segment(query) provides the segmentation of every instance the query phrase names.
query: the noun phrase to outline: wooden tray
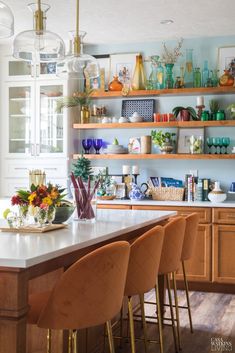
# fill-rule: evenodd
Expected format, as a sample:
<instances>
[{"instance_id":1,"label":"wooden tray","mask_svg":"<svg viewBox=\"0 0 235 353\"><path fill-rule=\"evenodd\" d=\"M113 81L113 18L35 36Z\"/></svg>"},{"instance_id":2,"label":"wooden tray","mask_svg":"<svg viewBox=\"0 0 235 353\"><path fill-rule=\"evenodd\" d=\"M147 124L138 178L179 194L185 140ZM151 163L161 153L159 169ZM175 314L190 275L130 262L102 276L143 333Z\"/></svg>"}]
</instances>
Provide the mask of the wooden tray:
<instances>
[{"instance_id":1,"label":"wooden tray","mask_svg":"<svg viewBox=\"0 0 235 353\"><path fill-rule=\"evenodd\" d=\"M8 232L27 233L42 233L60 229L63 228L64 228L68 225L64 224L51 224L53 225L48 225L44 227L40 228L32 225L27 226L18 228L2 227L0 227L0 231L4 232Z\"/></svg>"}]
</instances>

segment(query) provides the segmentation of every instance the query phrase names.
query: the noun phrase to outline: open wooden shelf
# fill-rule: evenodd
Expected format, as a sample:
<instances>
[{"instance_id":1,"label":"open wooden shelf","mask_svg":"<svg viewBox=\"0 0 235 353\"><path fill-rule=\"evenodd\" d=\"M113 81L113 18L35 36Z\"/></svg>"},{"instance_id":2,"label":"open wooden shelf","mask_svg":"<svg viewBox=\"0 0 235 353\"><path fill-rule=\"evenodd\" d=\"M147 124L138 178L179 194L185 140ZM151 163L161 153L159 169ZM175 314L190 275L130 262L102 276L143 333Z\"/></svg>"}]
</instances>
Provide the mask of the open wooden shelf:
<instances>
[{"instance_id":1,"label":"open wooden shelf","mask_svg":"<svg viewBox=\"0 0 235 353\"><path fill-rule=\"evenodd\" d=\"M116 98L120 97L124 98L144 96L159 96L170 95L174 96L179 95L185 96L186 95L206 95L229 94L234 94L235 92L235 87L201 87L199 88L187 88L173 89L151 90L141 90L133 91L135 90L130 91L128 95L127 96L123 96L121 92L122 91L107 91L109 92L94 91L92 94L92 98Z\"/></svg>"},{"instance_id":2,"label":"open wooden shelf","mask_svg":"<svg viewBox=\"0 0 235 353\"><path fill-rule=\"evenodd\" d=\"M235 120L222 120L220 121L183 121L161 122L151 122L129 123L108 123L104 124L100 123L78 124L73 124L73 128L76 129L125 129L132 128L130 129L137 128L159 128L163 127L167 128L180 127L190 128L191 126L192 128L199 127L223 127L235 126Z\"/></svg>"},{"instance_id":3,"label":"open wooden shelf","mask_svg":"<svg viewBox=\"0 0 235 353\"><path fill-rule=\"evenodd\" d=\"M130 159L134 160L147 159L211 159L226 159L235 159L235 154L181 154L85 154L84 156L89 159L94 160L102 160L106 159L108 160L112 159L121 160L126 160ZM73 159L77 159L81 157L81 154L73 154Z\"/></svg>"}]
</instances>

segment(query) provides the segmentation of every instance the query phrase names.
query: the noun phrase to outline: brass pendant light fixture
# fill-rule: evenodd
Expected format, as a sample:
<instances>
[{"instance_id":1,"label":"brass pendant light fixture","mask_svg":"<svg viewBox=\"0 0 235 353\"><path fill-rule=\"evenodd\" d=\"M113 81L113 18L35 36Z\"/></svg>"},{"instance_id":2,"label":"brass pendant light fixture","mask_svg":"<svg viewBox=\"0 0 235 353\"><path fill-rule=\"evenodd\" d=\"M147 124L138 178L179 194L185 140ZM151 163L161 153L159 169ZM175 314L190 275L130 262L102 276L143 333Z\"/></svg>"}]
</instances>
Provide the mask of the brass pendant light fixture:
<instances>
[{"instance_id":1,"label":"brass pendant light fixture","mask_svg":"<svg viewBox=\"0 0 235 353\"><path fill-rule=\"evenodd\" d=\"M21 32L15 38L13 44L13 56L16 58L28 61L34 62L55 62L64 58L65 52L65 45L61 37L54 33L50 31L46 30L46 12L50 9L49 5L41 3L41 0L38 0L37 3L32 3L27 6L33 12L34 16L34 29Z\"/></svg>"},{"instance_id":2,"label":"brass pendant light fixture","mask_svg":"<svg viewBox=\"0 0 235 353\"><path fill-rule=\"evenodd\" d=\"M83 81L93 79L98 79L100 74L99 65L97 60L93 56L83 53L83 39L86 34L86 32L79 31L79 0L76 0L76 28L75 32L70 32L73 37L72 42L73 40L73 53L69 55L61 62L57 63L57 75L60 77L79 80Z\"/></svg>"},{"instance_id":3,"label":"brass pendant light fixture","mask_svg":"<svg viewBox=\"0 0 235 353\"><path fill-rule=\"evenodd\" d=\"M14 33L14 18L11 10L4 2L0 1L0 39L7 38L13 35Z\"/></svg>"}]
</instances>

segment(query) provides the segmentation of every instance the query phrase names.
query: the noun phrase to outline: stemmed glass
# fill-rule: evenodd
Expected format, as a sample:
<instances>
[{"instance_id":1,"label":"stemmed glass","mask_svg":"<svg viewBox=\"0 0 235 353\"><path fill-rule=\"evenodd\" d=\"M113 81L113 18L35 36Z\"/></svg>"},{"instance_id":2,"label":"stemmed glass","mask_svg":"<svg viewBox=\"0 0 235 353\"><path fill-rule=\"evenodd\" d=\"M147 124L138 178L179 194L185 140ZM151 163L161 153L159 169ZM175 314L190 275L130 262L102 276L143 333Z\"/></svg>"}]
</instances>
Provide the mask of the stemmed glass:
<instances>
[{"instance_id":1,"label":"stemmed glass","mask_svg":"<svg viewBox=\"0 0 235 353\"><path fill-rule=\"evenodd\" d=\"M230 138L228 137L222 137L222 144L225 148L225 152L223 153L228 154L228 147L230 143Z\"/></svg>"},{"instance_id":2,"label":"stemmed glass","mask_svg":"<svg viewBox=\"0 0 235 353\"><path fill-rule=\"evenodd\" d=\"M216 137L214 137L212 138L213 144L214 148L215 146L215 150L214 154L218 154L221 152L219 151L218 151L217 147L219 147L220 143L220 138Z\"/></svg>"},{"instance_id":3,"label":"stemmed glass","mask_svg":"<svg viewBox=\"0 0 235 353\"><path fill-rule=\"evenodd\" d=\"M211 148L213 145L213 138L211 137L207 137L206 142L207 140L208 151L210 155L212 153Z\"/></svg>"},{"instance_id":4,"label":"stemmed glass","mask_svg":"<svg viewBox=\"0 0 235 353\"><path fill-rule=\"evenodd\" d=\"M82 139L82 145L84 149L84 153L87 154L89 154L90 149L92 146L92 139Z\"/></svg>"},{"instance_id":5,"label":"stemmed glass","mask_svg":"<svg viewBox=\"0 0 235 353\"><path fill-rule=\"evenodd\" d=\"M102 146L103 141L101 140L103 139L93 139L93 146L96 152L96 154L100 154L100 152L99 152Z\"/></svg>"}]
</instances>

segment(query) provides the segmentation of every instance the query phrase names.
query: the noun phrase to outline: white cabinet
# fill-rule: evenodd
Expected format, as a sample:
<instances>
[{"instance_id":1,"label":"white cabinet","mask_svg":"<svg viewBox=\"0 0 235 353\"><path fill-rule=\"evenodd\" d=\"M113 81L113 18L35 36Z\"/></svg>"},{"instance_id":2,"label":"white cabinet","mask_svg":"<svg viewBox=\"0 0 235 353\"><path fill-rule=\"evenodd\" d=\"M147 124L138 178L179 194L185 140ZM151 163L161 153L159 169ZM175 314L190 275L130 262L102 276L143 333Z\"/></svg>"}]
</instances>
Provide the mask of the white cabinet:
<instances>
[{"instance_id":1,"label":"white cabinet","mask_svg":"<svg viewBox=\"0 0 235 353\"><path fill-rule=\"evenodd\" d=\"M68 158L69 154L67 141L69 124L68 117L66 108L61 114L56 111L57 102L63 95L67 95L67 89L68 85L66 81L56 78L53 65L50 74L48 64L39 66L39 70L45 70L37 77L31 77L31 73L38 69L35 67L31 68L27 62L23 62L11 60L2 68L8 69L8 73L2 85L1 124L1 196L11 196L16 189L24 187L28 187L28 171L31 169L43 169L46 173L46 180L66 187L68 172Z\"/></svg>"}]
</instances>

